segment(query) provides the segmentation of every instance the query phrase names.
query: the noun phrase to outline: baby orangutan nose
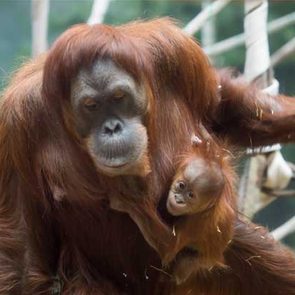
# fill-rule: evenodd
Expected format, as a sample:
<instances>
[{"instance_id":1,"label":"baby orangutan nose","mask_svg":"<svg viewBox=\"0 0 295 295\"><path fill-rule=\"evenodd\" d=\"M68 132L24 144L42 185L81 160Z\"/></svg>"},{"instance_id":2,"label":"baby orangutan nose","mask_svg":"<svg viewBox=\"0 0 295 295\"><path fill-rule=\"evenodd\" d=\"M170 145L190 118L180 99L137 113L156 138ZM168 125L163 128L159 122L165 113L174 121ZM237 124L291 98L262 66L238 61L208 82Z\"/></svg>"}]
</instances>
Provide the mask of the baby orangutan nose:
<instances>
[{"instance_id":1,"label":"baby orangutan nose","mask_svg":"<svg viewBox=\"0 0 295 295\"><path fill-rule=\"evenodd\" d=\"M177 204L184 204L185 203L184 196L181 194L175 194L174 197Z\"/></svg>"}]
</instances>

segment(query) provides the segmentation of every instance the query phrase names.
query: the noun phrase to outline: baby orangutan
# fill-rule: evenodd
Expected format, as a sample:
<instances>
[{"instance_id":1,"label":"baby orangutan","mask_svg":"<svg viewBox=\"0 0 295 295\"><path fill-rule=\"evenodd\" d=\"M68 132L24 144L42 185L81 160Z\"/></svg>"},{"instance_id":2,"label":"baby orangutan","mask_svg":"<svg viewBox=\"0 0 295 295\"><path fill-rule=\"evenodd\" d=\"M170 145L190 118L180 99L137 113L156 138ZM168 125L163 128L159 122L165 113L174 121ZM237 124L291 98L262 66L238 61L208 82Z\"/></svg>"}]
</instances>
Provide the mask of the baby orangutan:
<instances>
[{"instance_id":1,"label":"baby orangutan","mask_svg":"<svg viewBox=\"0 0 295 295\"><path fill-rule=\"evenodd\" d=\"M177 217L173 227L173 234L175 235L174 250L169 250L163 260L166 263L172 262L173 273L178 283L185 281L193 272L210 270L214 267L224 267L223 260L223 253L231 238L232 233L231 226L233 211L227 202L225 177L222 171L222 164L220 161L210 160L206 157L200 157L200 155L195 154L183 161L178 169L171 186L167 200L167 209L170 214Z\"/></svg>"},{"instance_id":2,"label":"baby orangutan","mask_svg":"<svg viewBox=\"0 0 295 295\"><path fill-rule=\"evenodd\" d=\"M201 271L210 271L215 267L224 267L223 254L232 237L233 211L231 206L233 195L227 188L227 178L232 176L225 176L223 171L231 171L227 169L223 170L226 161L224 157L205 152L195 146L190 154L185 156L178 167L167 198L167 211L175 217L172 231L149 215L146 205L137 201L127 201L123 199L111 199L111 207L117 210L127 212L140 229L146 240L159 254L165 267L172 272L177 284L184 282L194 273Z\"/></svg>"}]
</instances>

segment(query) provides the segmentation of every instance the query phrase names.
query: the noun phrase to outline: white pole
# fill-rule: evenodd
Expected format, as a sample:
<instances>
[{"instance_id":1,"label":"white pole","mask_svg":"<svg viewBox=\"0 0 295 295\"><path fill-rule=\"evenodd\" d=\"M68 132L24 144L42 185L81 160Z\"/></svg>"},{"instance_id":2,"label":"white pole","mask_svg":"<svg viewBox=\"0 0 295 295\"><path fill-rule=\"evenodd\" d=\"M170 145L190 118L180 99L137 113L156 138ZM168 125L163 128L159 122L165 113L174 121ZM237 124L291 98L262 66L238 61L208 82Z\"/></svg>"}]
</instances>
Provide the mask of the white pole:
<instances>
[{"instance_id":1,"label":"white pole","mask_svg":"<svg viewBox=\"0 0 295 295\"><path fill-rule=\"evenodd\" d=\"M110 0L94 0L90 16L88 19L87 23L90 25L101 23L103 23L105 15L109 6L110 2Z\"/></svg>"},{"instance_id":2,"label":"white pole","mask_svg":"<svg viewBox=\"0 0 295 295\"><path fill-rule=\"evenodd\" d=\"M46 51L47 49L47 42L48 26L49 4L49 0L32 0L31 4L32 22L32 56L34 57Z\"/></svg>"},{"instance_id":3,"label":"white pole","mask_svg":"<svg viewBox=\"0 0 295 295\"><path fill-rule=\"evenodd\" d=\"M267 0L245 0L245 15L244 24L246 47L245 76L248 81L251 82L255 79L257 84L262 88L269 86L269 82L267 78L270 65L270 57L268 44L267 27L267 21L268 5ZM265 155L258 155L247 160L243 175L242 174L239 190L239 205L241 210L250 218L266 203L271 201L270 197L261 199L261 180L267 166Z\"/></svg>"},{"instance_id":4,"label":"white pole","mask_svg":"<svg viewBox=\"0 0 295 295\"><path fill-rule=\"evenodd\" d=\"M271 56L271 65L274 67L286 58L295 53L295 37L285 44Z\"/></svg>"},{"instance_id":5,"label":"white pole","mask_svg":"<svg viewBox=\"0 0 295 295\"><path fill-rule=\"evenodd\" d=\"M244 44L245 42L245 34L241 34L237 35L221 41L209 47L205 48L206 53L209 55L217 55L233 49ZM270 22L268 25L268 34L273 33L278 31L282 29L295 23L295 12L289 14Z\"/></svg>"},{"instance_id":6,"label":"white pole","mask_svg":"<svg viewBox=\"0 0 295 295\"><path fill-rule=\"evenodd\" d=\"M268 41L267 27L268 5L267 0L246 0L245 5L245 14L244 27L245 31L246 51L245 71L245 75L246 79L250 82L257 78L258 78L267 73L270 67L270 57ZM267 88L272 81L267 81L263 79L264 80L260 85L261 88Z\"/></svg>"},{"instance_id":7,"label":"white pole","mask_svg":"<svg viewBox=\"0 0 295 295\"><path fill-rule=\"evenodd\" d=\"M292 233L295 232L295 216L293 217L282 225L273 231L271 233L276 240L280 240Z\"/></svg>"},{"instance_id":8,"label":"white pole","mask_svg":"<svg viewBox=\"0 0 295 295\"><path fill-rule=\"evenodd\" d=\"M199 14L188 23L184 29L185 32L191 35L192 35L199 31L203 25L208 19L217 14L232 0L216 0L199 13Z\"/></svg>"},{"instance_id":9,"label":"white pole","mask_svg":"<svg viewBox=\"0 0 295 295\"><path fill-rule=\"evenodd\" d=\"M215 28L215 24L216 20L214 16L213 16L205 22L202 28L201 33L201 37L202 45L203 49L205 47L212 46L215 42L216 33ZM212 5L212 0L203 0L202 3L202 10L203 10L209 6L211 3Z\"/></svg>"}]
</instances>

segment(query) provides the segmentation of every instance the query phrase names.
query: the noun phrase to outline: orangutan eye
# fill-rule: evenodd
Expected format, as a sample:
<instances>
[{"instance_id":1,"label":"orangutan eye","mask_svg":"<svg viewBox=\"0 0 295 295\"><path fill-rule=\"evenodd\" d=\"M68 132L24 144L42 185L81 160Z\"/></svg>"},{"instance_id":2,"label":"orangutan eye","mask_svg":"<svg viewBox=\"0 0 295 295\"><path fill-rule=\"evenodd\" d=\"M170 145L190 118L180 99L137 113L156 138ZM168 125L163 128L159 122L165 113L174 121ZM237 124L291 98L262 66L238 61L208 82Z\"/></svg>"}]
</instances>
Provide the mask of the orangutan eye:
<instances>
[{"instance_id":1,"label":"orangutan eye","mask_svg":"<svg viewBox=\"0 0 295 295\"><path fill-rule=\"evenodd\" d=\"M188 195L189 198L193 198L194 196L193 192L189 192Z\"/></svg>"},{"instance_id":2,"label":"orangutan eye","mask_svg":"<svg viewBox=\"0 0 295 295\"><path fill-rule=\"evenodd\" d=\"M185 188L186 186L184 182L181 181L177 183L176 188L180 190L186 189Z\"/></svg>"},{"instance_id":3,"label":"orangutan eye","mask_svg":"<svg viewBox=\"0 0 295 295\"><path fill-rule=\"evenodd\" d=\"M126 93L121 89L117 89L113 94L113 98L114 100L119 102L120 101L125 97Z\"/></svg>"},{"instance_id":4,"label":"orangutan eye","mask_svg":"<svg viewBox=\"0 0 295 295\"><path fill-rule=\"evenodd\" d=\"M86 109L90 111L94 111L95 110L98 108L98 104L96 100L92 98L88 97L84 99L83 104Z\"/></svg>"}]
</instances>

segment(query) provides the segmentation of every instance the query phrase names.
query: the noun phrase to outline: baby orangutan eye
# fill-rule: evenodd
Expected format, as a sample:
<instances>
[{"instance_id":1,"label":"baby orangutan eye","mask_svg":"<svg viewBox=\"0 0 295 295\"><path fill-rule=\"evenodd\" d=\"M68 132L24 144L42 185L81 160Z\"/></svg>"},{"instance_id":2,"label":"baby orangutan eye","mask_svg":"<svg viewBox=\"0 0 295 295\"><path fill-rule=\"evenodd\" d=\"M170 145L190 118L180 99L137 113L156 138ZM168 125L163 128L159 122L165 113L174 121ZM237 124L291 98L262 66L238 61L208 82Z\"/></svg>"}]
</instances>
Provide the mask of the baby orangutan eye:
<instances>
[{"instance_id":1,"label":"baby orangutan eye","mask_svg":"<svg viewBox=\"0 0 295 295\"><path fill-rule=\"evenodd\" d=\"M189 192L188 195L189 198L193 198L194 196L193 192Z\"/></svg>"},{"instance_id":2,"label":"baby orangutan eye","mask_svg":"<svg viewBox=\"0 0 295 295\"><path fill-rule=\"evenodd\" d=\"M186 186L184 182L181 181L176 184L176 189L181 190L185 189Z\"/></svg>"}]
</instances>

